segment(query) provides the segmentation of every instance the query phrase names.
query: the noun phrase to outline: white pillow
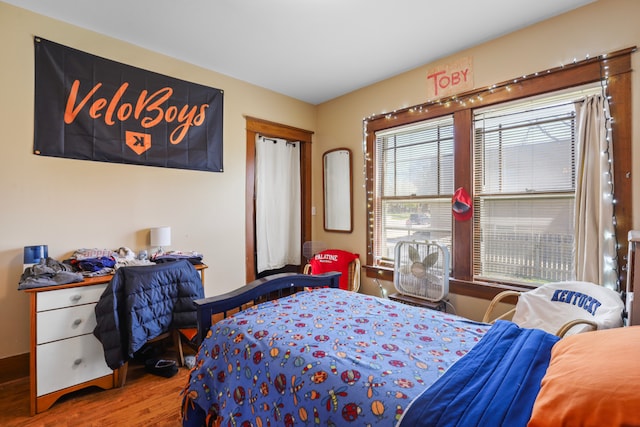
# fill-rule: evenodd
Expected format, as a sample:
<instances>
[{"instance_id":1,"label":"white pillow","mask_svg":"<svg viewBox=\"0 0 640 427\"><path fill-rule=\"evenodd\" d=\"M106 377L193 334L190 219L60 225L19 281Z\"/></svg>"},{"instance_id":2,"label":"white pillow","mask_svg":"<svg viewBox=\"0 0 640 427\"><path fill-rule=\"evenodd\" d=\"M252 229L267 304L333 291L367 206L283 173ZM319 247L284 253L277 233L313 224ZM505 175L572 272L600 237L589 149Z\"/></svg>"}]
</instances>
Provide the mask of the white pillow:
<instances>
[{"instance_id":1,"label":"white pillow","mask_svg":"<svg viewBox=\"0 0 640 427\"><path fill-rule=\"evenodd\" d=\"M521 294L516 305L516 310L512 320L521 327L541 329L554 334L566 323L575 319L583 319L593 321L598 324L598 329L605 329L622 326L622 314L624 307L621 297L613 290L589 282L573 281L547 283L535 289ZM577 325L566 333L569 335L594 329L588 325Z\"/></svg>"}]
</instances>

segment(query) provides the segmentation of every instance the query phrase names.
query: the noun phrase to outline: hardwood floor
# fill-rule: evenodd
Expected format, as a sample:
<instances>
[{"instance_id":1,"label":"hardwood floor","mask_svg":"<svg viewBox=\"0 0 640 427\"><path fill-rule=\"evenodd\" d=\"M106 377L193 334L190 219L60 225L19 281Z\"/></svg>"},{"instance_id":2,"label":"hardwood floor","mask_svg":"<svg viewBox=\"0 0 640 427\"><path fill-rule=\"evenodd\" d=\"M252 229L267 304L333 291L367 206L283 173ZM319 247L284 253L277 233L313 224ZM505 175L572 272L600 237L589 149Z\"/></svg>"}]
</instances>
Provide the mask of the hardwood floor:
<instances>
[{"instance_id":1,"label":"hardwood floor","mask_svg":"<svg viewBox=\"0 0 640 427\"><path fill-rule=\"evenodd\" d=\"M134 427L151 426L168 427L181 425L180 408L182 399L181 392L186 384L189 371L186 367L180 368L178 374L171 378L166 378L146 373L142 365L130 363L125 387L108 390L93 388L78 391L60 398L49 410L32 417L29 414L29 377L0 384L0 426L11 426L78 427L129 426Z\"/></svg>"}]
</instances>

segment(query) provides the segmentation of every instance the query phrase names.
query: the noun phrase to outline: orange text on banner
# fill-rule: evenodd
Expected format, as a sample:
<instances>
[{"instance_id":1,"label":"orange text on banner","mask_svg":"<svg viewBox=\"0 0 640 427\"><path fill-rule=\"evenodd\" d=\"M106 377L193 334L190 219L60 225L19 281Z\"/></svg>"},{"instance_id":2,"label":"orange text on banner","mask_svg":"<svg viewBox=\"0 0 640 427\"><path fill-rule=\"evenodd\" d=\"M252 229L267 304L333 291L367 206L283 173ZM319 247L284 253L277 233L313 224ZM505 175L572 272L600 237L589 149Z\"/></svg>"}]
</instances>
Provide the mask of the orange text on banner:
<instances>
[{"instance_id":1,"label":"orange text on banner","mask_svg":"<svg viewBox=\"0 0 640 427\"><path fill-rule=\"evenodd\" d=\"M107 126L112 126L118 119L121 123L131 118L139 121L140 126L146 129L151 128L161 123L171 123L175 121L179 124L170 135L170 143L175 144L180 143L191 126L200 126L204 121L208 104L202 104L198 106L165 106L173 94L173 88L165 87L150 94L145 89L139 92L135 105L126 102L120 103L123 96L129 87L129 83L123 83L111 98L99 97L88 104L103 84L98 83L77 103L80 84L79 80L74 80L66 104L64 118L66 124L72 123L83 108L88 105L88 115L95 120L102 118Z\"/></svg>"}]
</instances>

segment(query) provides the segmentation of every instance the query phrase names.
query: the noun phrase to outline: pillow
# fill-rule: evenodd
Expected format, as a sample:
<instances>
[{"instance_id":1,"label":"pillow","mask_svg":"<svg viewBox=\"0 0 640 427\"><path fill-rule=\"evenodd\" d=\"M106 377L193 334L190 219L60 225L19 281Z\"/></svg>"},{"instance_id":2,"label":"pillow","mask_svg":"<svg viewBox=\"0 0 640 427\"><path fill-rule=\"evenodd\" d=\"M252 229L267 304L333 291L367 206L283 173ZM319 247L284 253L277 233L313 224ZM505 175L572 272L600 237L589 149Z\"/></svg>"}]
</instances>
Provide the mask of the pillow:
<instances>
[{"instance_id":1,"label":"pillow","mask_svg":"<svg viewBox=\"0 0 640 427\"><path fill-rule=\"evenodd\" d=\"M541 388L535 402L528 427L553 426L640 426L640 394L637 389L640 379L640 326L633 326L584 333L563 338L554 345L549 366L541 382Z\"/></svg>"},{"instance_id":2,"label":"pillow","mask_svg":"<svg viewBox=\"0 0 640 427\"><path fill-rule=\"evenodd\" d=\"M575 281L548 283L533 290L521 294L517 302L515 313L512 320L521 327L542 329L555 335L561 327L570 320L581 319L592 321L598 325L598 329L606 329L622 326L622 315L624 304L618 293L610 289L589 282ZM589 325L582 324L569 329L567 335L593 330Z\"/></svg>"}]
</instances>

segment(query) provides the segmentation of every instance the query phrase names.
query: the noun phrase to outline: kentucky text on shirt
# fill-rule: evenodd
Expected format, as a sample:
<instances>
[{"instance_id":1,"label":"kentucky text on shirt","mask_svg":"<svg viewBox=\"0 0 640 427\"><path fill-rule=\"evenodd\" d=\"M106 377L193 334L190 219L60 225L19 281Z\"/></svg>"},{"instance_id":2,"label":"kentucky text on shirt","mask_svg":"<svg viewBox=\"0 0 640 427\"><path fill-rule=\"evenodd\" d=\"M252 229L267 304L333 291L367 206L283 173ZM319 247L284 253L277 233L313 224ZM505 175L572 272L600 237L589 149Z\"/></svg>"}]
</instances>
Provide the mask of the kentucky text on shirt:
<instances>
[{"instance_id":1,"label":"kentucky text on shirt","mask_svg":"<svg viewBox=\"0 0 640 427\"><path fill-rule=\"evenodd\" d=\"M596 311L601 305L599 301L592 297L588 295L578 292L566 290L559 289L554 291L551 301L555 301L562 302L569 304L575 305L585 310L592 315L595 315Z\"/></svg>"},{"instance_id":2,"label":"kentucky text on shirt","mask_svg":"<svg viewBox=\"0 0 640 427\"><path fill-rule=\"evenodd\" d=\"M71 124L83 108L88 105L88 114L93 119L98 119L102 117L106 125L111 126L116 123L116 119L123 122L133 117L143 128L148 129L163 123L171 123L177 120L179 124L170 135L170 142L177 145L182 141L190 127L201 125L205 119L205 110L210 105L206 104L191 106L187 104L180 107L166 104L173 94L173 89L169 87L162 88L150 94L147 90L142 90L138 93L135 104L121 101L130 84L124 82L115 93L108 99L104 97L93 98L101 87L103 83L98 83L76 104L80 87L80 80L75 80L72 85L65 109L64 120L66 124ZM127 98L131 99L132 95L128 94Z\"/></svg>"}]
</instances>

